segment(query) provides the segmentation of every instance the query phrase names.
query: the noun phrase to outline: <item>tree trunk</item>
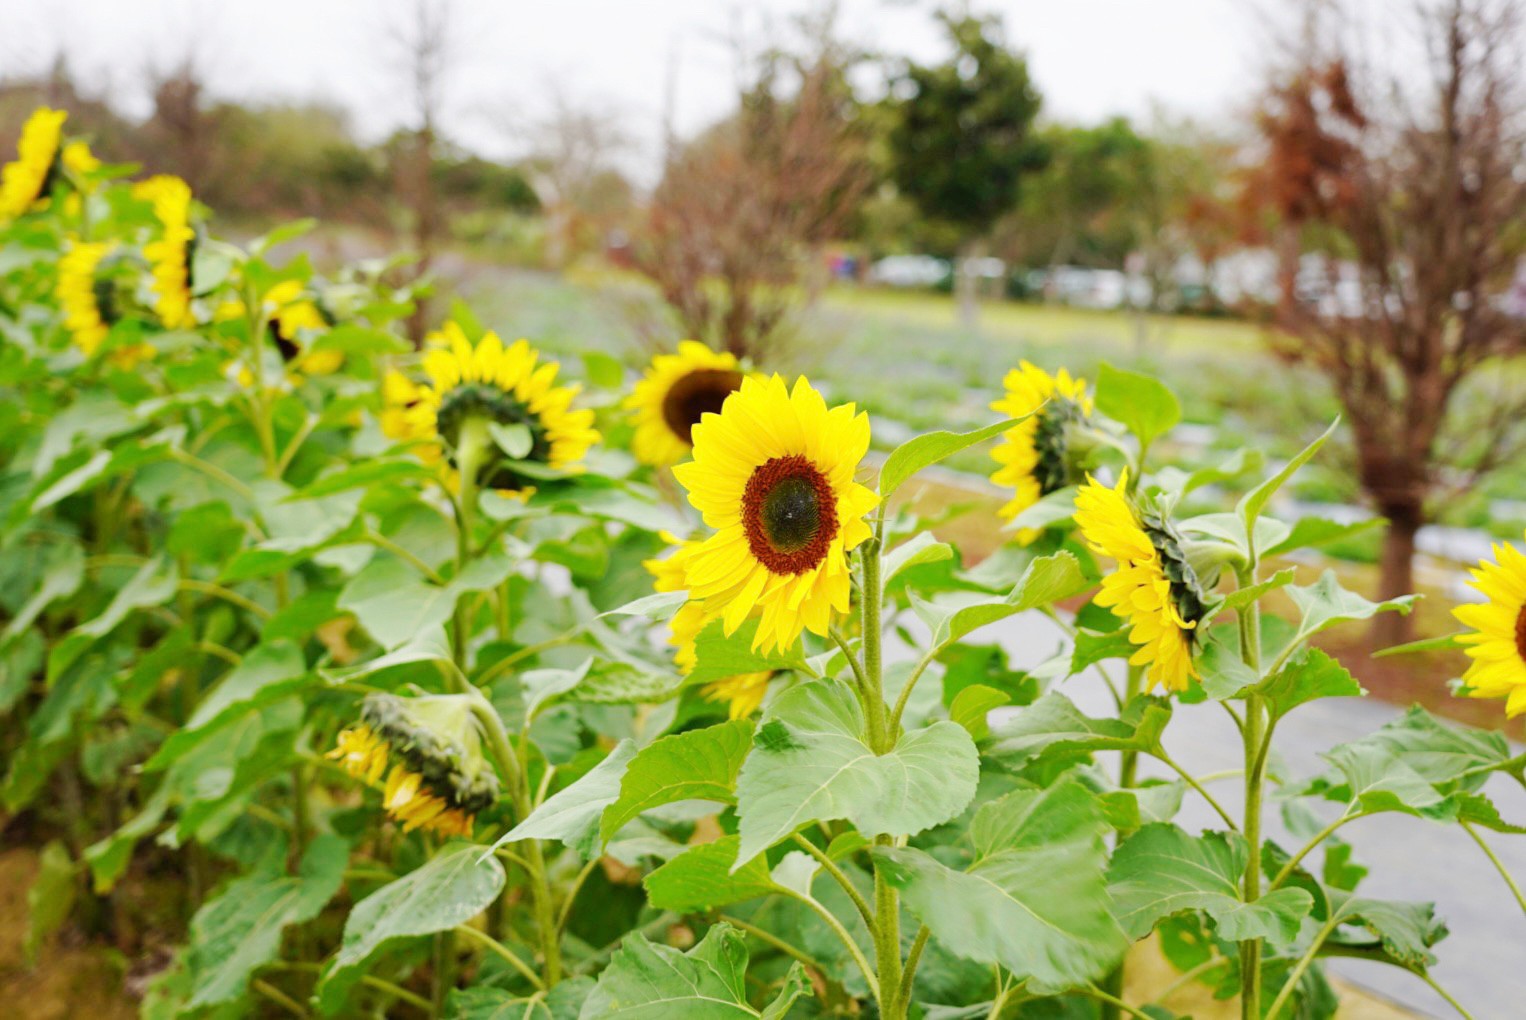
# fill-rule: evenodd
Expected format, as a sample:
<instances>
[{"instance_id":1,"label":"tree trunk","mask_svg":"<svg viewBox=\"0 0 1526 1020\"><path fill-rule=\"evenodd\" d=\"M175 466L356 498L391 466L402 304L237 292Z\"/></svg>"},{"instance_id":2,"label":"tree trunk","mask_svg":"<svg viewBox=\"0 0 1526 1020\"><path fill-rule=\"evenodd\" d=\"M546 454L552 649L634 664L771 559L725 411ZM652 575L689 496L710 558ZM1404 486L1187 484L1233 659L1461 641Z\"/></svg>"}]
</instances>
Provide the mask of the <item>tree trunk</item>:
<instances>
[{"instance_id":1,"label":"tree trunk","mask_svg":"<svg viewBox=\"0 0 1526 1020\"><path fill-rule=\"evenodd\" d=\"M1386 600L1414 593L1413 563L1417 533L1423 522L1423 510L1419 502L1405 502L1384 504L1379 510L1388 521L1381 552L1378 600ZM1375 617L1371 628L1374 650L1413 640L1413 628L1411 617L1392 612L1384 612Z\"/></svg>"}]
</instances>

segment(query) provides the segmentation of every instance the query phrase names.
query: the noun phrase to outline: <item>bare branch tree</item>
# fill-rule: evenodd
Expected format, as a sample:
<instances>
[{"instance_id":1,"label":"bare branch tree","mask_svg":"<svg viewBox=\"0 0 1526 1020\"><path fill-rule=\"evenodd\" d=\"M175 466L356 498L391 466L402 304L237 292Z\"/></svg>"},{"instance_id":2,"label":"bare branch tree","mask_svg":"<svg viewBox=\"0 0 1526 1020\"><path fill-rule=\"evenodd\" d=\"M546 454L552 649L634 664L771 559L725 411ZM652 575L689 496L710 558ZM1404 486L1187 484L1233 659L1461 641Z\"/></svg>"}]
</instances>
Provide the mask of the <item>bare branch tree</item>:
<instances>
[{"instance_id":1,"label":"bare branch tree","mask_svg":"<svg viewBox=\"0 0 1526 1020\"><path fill-rule=\"evenodd\" d=\"M1381 596L1410 592L1416 532L1433 510L1435 497L1460 479L1476 479L1521 443L1520 397L1478 406L1478 373L1501 359L1526 354L1526 316L1505 299L1526 250L1526 145L1521 68L1522 5L1516 0L1447 0L1420 8L1433 73L1422 84L1362 72L1338 43L1308 57L1271 87L1259 122L1266 157L1247 187L1250 214L1267 219L1280 255L1280 291L1274 348L1285 359L1314 366L1328 378L1346 411L1355 439L1359 482L1389 524L1382 557ZM1408 625L1396 614L1385 614L1374 638L1385 643L1405 638ZM1466 390L1472 407L1458 406Z\"/></svg>"}]
</instances>

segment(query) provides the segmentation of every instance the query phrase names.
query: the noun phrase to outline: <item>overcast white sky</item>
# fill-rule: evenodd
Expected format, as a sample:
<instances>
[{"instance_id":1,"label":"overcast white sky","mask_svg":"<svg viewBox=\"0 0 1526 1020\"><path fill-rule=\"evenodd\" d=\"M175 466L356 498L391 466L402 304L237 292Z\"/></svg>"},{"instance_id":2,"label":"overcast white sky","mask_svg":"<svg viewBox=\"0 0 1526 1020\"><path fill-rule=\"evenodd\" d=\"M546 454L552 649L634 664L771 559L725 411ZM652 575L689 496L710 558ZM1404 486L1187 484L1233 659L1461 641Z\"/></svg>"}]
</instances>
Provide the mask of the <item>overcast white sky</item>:
<instances>
[{"instance_id":1,"label":"overcast white sky","mask_svg":"<svg viewBox=\"0 0 1526 1020\"><path fill-rule=\"evenodd\" d=\"M632 159L653 163L671 79L675 122L685 134L725 113L732 98L732 57L721 39L738 23L755 33L813 5L807 0L453 0L461 54L448 88L446 129L455 139L487 153L513 151L501 128L507 112L530 118L543 109L549 82L583 102L617 107L643 147ZM386 55L388 26L402 19L414 0L0 0L0 72L23 72L43 67L60 48L86 80L109 83L122 106L142 111L144 66L176 62L194 38L215 93L242 98L329 98L351 110L356 127L368 137L383 134L407 117L406 94ZM1155 106L1208 122L1227 118L1247 101L1264 55L1262 8L1276 0L986 0L975 7L1005 14L1010 41L1026 51L1050 116L1092 122L1117 112L1145 118ZM944 51L927 0L841 0L843 34L877 51L933 60Z\"/></svg>"}]
</instances>

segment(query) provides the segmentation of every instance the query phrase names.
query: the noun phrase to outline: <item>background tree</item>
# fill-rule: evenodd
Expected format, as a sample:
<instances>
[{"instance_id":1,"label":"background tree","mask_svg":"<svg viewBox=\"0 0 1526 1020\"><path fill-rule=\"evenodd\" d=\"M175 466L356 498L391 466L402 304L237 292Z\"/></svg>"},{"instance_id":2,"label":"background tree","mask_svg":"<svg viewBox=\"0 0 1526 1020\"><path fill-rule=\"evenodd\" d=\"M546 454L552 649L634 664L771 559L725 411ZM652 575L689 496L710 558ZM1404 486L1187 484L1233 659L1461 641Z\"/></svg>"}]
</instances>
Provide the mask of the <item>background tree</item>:
<instances>
[{"instance_id":1,"label":"background tree","mask_svg":"<svg viewBox=\"0 0 1526 1020\"><path fill-rule=\"evenodd\" d=\"M1031 130L1042 100L1030 77L1025 59L1005 44L1000 18L942 11L937 16L954 46L948 61L931 67L909 63L895 80L890 144L893 181L927 218L951 225L960 237L961 270L957 275L962 320L972 327L977 319L973 277L964 264L981 253L993 224L1017 205L1022 179L1045 165L1047 151Z\"/></svg>"},{"instance_id":2,"label":"background tree","mask_svg":"<svg viewBox=\"0 0 1526 1020\"><path fill-rule=\"evenodd\" d=\"M831 10L801 23L808 45L797 53L774 49L746 64L738 112L688 144L674 146L648 208L648 219L634 249L637 268L654 283L687 335L766 363L786 332L792 314L810 302L823 279L817 250L846 224L868 181L867 136L847 74L861 56L834 35Z\"/></svg>"},{"instance_id":3,"label":"background tree","mask_svg":"<svg viewBox=\"0 0 1526 1020\"><path fill-rule=\"evenodd\" d=\"M1389 521L1381 559L1381 598L1411 591L1416 534L1435 500L1469 485L1522 448L1526 396L1518 386L1493 390L1480 371L1526 352L1526 322L1504 299L1526 248L1526 139L1523 135L1520 38L1522 6L1514 0L1449 0L1420 9L1430 60L1428 80L1411 72L1402 83L1358 66L1333 30L1306 33L1326 42L1271 85L1259 121L1265 158L1246 184L1247 208L1280 252L1280 299L1275 309L1274 351L1290 361L1311 365L1325 374L1345 409L1354 438L1359 481L1375 508ZM1407 637L1405 618L1387 613L1376 626L1374 639L1386 643Z\"/></svg>"}]
</instances>

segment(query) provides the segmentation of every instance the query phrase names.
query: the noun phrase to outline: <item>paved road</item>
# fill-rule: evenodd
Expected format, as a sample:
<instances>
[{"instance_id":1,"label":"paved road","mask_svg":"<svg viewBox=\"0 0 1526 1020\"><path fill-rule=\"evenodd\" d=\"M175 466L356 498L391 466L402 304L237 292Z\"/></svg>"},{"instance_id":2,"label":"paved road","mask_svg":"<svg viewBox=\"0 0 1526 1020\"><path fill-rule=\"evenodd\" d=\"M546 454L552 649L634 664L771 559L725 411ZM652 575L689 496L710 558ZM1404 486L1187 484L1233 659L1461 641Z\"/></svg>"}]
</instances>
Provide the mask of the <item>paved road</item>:
<instances>
[{"instance_id":1,"label":"paved road","mask_svg":"<svg viewBox=\"0 0 1526 1020\"><path fill-rule=\"evenodd\" d=\"M1342 831L1358 862L1372 869L1361 891L1380 898L1433 900L1452 933L1435 948L1439 961L1432 975L1479 1020L1516 1020L1526 1016L1526 922L1498 875L1466 833L1457 828L1399 815L1378 815L1353 822ZM1318 754L1335 744L1360 738L1403 713L1400 707L1373 699L1344 698L1315 701L1294 711L1277 727L1276 742L1288 775L1298 779L1324 770ZM1213 705L1179 706L1166 735L1166 749L1184 768L1199 775L1240 767L1239 736L1229 716ZM1420 980L1397 969L1365 961L1338 960L1330 968L1351 981L1428 1016L1453 1017L1455 1012ZM979 631L970 640L1002 644L1015 666L1030 667L1051 656L1066 640L1057 626L1038 614L1025 614ZM1067 680L1061 689L1090 715L1108 715L1113 705L1099 675L1090 673ZM1526 820L1526 792L1509 779L1494 778L1487 789L1507 820ZM1526 879L1526 836L1486 836L1512 873ZM1212 810L1189 790L1178 823L1187 828L1223 827ZM1234 780L1214 784L1213 793L1237 817L1243 800ZM1287 846L1303 843L1290 838L1274 810L1267 819L1268 836ZM1141 773L1169 778L1172 774L1148 759Z\"/></svg>"}]
</instances>

